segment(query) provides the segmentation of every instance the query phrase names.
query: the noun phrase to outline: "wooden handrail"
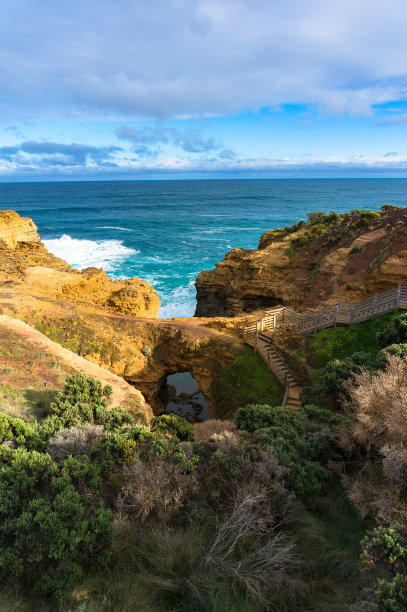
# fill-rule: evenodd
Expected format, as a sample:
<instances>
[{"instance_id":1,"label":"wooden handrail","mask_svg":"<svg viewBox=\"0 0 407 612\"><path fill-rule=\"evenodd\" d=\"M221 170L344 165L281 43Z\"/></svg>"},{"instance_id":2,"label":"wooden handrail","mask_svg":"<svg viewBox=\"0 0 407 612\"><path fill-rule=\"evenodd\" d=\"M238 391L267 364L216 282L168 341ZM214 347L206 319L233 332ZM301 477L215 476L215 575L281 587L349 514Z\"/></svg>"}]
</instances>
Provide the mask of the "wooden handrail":
<instances>
[{"instance_id":1,"label":"wooden handrail","mask_svg":"<svg viewBox=\"0 0 407 612\"><path fill-rule=\"evenodd\" d=\"M327 327L334 327L338 324L352 324L370 319L377 315L392 312L398 308L407 309L407 286L398 285L396 288L365 299L359 302L348 302L340 301L330 306L321 306L318 310L310 311L300 314L284 306L265 311L265 315L257 324L257 330L274 329L288 323L296 325L304 333L311 333ZM244 328L244 337L249 336L251 330L256 327L252 325ZM269 321L273 318L272 327Z\"/></svg>"},{"instance_id":2,"label":"wooden handrail","mask_svg":"<svg viewBox=\"0 0 407 612\"><path fill-rule=\"evenodd\" d=\"M287 372L283 371L273 355L259 338L259 332L295 325L304 334L312 333L327 327L334 327L338 324L350 325L368 320L377 315L395 311L399 308L407 309L407 286L398 285L395 289L367 298L359 302L348 302L342 301L330 306L321 306L318 310L310 311L300 314L284 306L265 311L264 316L261 320L254 324L243 328L244 341L255 349L266 363L268 367L285 388L285 393L282 406L286 406L290 390Z\"/></svg>"}]
</instances>

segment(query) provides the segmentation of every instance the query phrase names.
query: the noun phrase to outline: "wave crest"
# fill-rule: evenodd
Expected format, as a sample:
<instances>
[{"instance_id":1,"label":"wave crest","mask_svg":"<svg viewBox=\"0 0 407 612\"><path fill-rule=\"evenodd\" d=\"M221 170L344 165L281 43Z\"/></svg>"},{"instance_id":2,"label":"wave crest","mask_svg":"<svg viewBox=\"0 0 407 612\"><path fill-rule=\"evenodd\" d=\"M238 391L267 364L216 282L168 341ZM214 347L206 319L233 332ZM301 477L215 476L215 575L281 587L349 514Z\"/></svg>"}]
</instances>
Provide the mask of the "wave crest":
<instances>
[{"instance_id":1,"label":"wave crest","mask_svg":"<svg viewBox=\"0 0 407 612\"><path fill-rule=\"evenodd\" d=\"M96 241L85 239L77 239L65 234L60 237L61 238L42 240L48 251L66 261L75 268L82 269L89 267L101 267L107 272L114 272L118 266L130 257L140 252L125 246L121 240L104 240Z\"/></svg>"}]
</instances>

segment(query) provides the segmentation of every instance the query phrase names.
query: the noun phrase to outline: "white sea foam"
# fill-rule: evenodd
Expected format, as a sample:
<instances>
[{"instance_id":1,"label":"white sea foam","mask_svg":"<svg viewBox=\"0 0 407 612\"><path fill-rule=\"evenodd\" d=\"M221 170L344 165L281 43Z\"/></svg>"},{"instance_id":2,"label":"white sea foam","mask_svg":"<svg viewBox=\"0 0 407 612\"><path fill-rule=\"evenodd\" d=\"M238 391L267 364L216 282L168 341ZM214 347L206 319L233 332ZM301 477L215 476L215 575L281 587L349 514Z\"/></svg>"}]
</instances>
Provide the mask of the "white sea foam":
<instances>
[{"instance_id":1,"label":"white sea foam","mask_svg":"<svg viewBox=\"0 0 407 612\"><path fill-rule=\"evenodd\" d=\"M194 281L191 281L188 285L175 288L167 295L167 303L162 306L159 311L159 317L163 319L177 317L185 317L194 315L196 305L195 300L195 290Z\"/></svg>"},{"instance_id":2,"label":"white sea foam","mask_svg":"<svg viewBox=\"0 0 407 612\"><path fill-rule=\"evenodd\" d=\"M122 241L116 240L104 240L96 241L85 239L77 239L65 234L59 238L46 240L43 241L46 247L50 252L66 261L75 268L82 269L88 267L103 267L105 271L112 272L125 260L139 252L123 245Z\"/></svg>"},{"instance_id":3,"label":"white sea foam","mask_svg":"<svg viewBox=\"0 0 407 612\"><path fill-rule=\"evenodd\" d=\"M117 226L97 226L96 230L97 229L111 229L123 231L132 232L135 230L129 228L125 228Z\"/></svg>"}]
</instances>

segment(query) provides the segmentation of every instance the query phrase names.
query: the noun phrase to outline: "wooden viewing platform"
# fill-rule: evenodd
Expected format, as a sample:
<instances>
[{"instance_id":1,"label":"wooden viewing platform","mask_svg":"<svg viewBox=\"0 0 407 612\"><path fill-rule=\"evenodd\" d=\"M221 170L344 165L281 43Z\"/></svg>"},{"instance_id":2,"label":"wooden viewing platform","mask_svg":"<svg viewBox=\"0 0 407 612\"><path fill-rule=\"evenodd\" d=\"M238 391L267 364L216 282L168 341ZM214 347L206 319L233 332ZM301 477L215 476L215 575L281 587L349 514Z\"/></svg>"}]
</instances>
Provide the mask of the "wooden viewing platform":
<instances>
[{"instance_id":1,"label":"wooden viewing platform","mask_svg":"<svg viewBox=\"0 0 407 612\"><path fill-rule=\"evenodd\" d=\"M285 393L282 405L288 408L297 409L302 406L299 398L301 387L273 346L273 335L277 329L286 328L294 328L304 334L314 333L318 330L339 325L350 325L366 321L376 316L395 311L399 308L407 309L407 286L399 285L394 289L368 298L359 302L352 302L340 301L334 305L322 307L316 310L310 310L300 314L284 306L265 311L264 316L260 321L243 329L243 335L244 341L255 349L266 363L268 367L285 388Z\"/></svg>"}]
</instances>

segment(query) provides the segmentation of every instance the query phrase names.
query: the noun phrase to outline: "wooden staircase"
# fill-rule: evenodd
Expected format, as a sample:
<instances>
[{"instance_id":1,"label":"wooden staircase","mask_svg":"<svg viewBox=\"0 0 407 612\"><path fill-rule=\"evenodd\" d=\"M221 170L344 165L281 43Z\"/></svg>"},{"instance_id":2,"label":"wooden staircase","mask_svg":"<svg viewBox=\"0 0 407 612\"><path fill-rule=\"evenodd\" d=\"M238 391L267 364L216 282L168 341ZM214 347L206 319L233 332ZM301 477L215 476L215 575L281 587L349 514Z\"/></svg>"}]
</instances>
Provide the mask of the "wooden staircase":
<instances>
[{"instance_id":1,"label":"wooden staircase","mask_svg":"<svg viewBox=\"0 0 407 612\"><path fill-rule=\"evenodd\" d=\"M269 331L265 333L259 332L258 337L275 363L277 363L280 369L286 375L286 385L288 385L288 392L285 401L285 407L296 410L303 407L299 398L302 388L295 379L295 378L286 366L284 361L275 349L273 345L273 333Z\"/></svg>"},{"instance_id":2,"label":"wooden staircase","mask_svg":"<svg viewBox=\"0 0 407 612\"><path fill-rule=\"evenodd\" d=\"M328 327L340 325L352 325L398 309L407 309L407 286L398 285L398 287L383 293L365 299L360 302L349 302L341 301L330 306L321 306L318 310L305 312L300 314L284 306L279 306L270 310L265 311L263 318L255 324L244 327L243 332L244 341L255 349L286 390L282 405L292 409L297 409L302 406L299 398L302 388L285 365L284 361L274 348L274 341L281 333L284 337L291 328L302 334L309 334Z\"/></svg>"}]
</instances>

